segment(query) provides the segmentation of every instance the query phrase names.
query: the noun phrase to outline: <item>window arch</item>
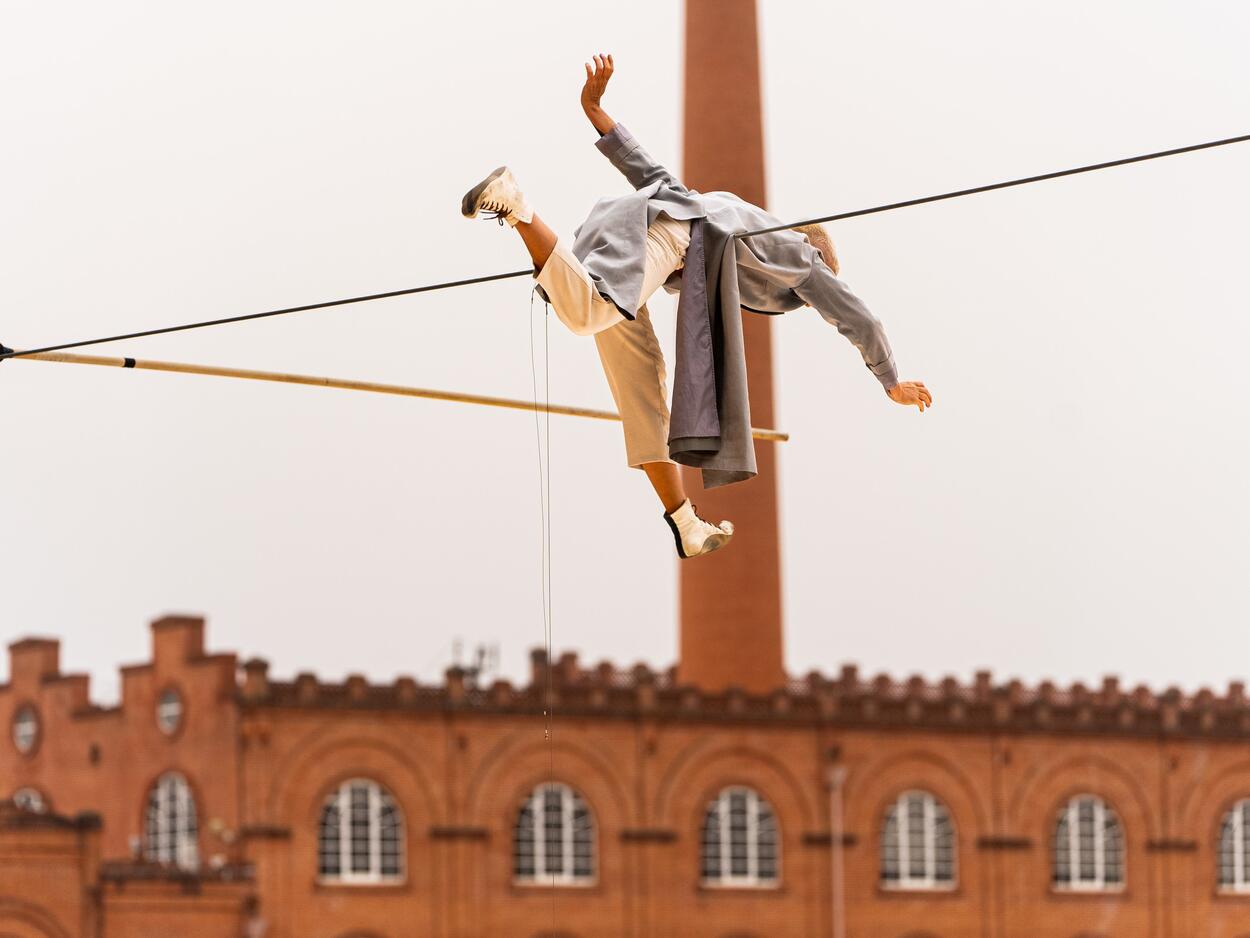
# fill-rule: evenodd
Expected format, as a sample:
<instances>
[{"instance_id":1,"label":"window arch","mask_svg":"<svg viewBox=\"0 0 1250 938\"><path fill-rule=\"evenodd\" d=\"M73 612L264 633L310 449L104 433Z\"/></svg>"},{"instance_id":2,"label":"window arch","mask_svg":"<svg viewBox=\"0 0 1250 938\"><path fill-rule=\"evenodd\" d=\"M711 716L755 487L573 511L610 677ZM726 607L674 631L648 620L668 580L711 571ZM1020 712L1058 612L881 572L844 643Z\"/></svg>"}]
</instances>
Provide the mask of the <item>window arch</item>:
<instances>
[{"instance_id":1,"label":"window arch","mask_svg":"<svg viewBox=\"0 0 1250 938\"><path fill-rule=\"evenodd\" d=\"M368 884L399 881L403 876L403 823L396 801L381 785L369 779L353 779L343 783L326 798L321 811L318 833L318 875L323 880L352 884Z\"/></svg>"},{"instance_id":2,"label":"window arch","mask_svg":"<svg viewBox=\"0 0 1250 938\"><path fill-rule=\"evenodd\" d=\"M754 789L738 786L724 788L708 805L701 834L701 879L705 886L774 887L779 879L779 841L777 825L772 808Z\"/></svg>"},{"instance_id":3,"label":"window arch","mask_svg":"<svg viewBox=\"0 0 1250 938\"><path fill-rule=\"evenodd\" d=\"M1124 884L1124 840L1122 826L1114 810L1099 797L1091 795L1081 795L1072 798L1060 809L1054 829L1052 882L1056 889L1080 891L1104 891L1121 889Z\"/></svg>"},{"instance_id":4,"label":"window arch","mask_svg":"<svg viewBox=\"0 0 1250 938\"><path fill-rule=\"evenodd\" d=\"M583 798L569 786L559 783L548 783L537 786L523 802L518 812L514 828L513 871L517 882L554 885L585 885L595 880L595 826L593 817Z\"/></svg>"},{"instance_id":5,"label":"window arch","mask_svg":"<svg viewBox=\"0 0 1250 938\"><path fill-rule=\"evenodd\" d=\"M1226 892L1250 893L1250 798L1237 801L1224 816L1221 823L1218 846L1217 884L1220 890Z\"/></svg>"},{"instance_id":6,"label":"window arch","mask_svg":"<svg viewBox=\"0 0 1250 938\"><path fill-rule=\"evenodd\" d=\"M198 831L195 801L187 780L178 772L167 772L159 778L149 791L146 810L144 840L144 858L150 861L172 865L182 869L193 870L198 866Z\"/></svg>"},{"instance_id":7,"label":"window arch","mask_svg":"<svg viewBox=\"0 0 1250 938\"><path fill-rule=\"evenodd\" d=\"M933 795L924 791L906 791L888 806L882 831L881 850L881 883L888 888L915 890L949 889L955 885L955 843L954 828L948 809Z\"/></svg>"}]
</instances>

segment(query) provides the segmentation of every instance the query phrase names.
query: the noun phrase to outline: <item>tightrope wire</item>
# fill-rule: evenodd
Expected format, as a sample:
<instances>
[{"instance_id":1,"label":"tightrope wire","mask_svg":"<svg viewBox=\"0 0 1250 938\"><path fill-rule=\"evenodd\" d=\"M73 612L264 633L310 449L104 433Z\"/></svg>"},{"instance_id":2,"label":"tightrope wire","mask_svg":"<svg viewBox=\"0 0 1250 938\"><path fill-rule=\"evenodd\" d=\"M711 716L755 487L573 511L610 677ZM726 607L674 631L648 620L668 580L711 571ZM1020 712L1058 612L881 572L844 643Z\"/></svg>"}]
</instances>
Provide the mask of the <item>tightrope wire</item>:
<instances>
[{"instance_id":1,"label":"tightrope wire","mask_svg":"<svg viewBox=\"0 0 1250 938\"><path fill-rule=\"evenodd\" d=\"M1250 134L1088 165L1000 182L857 210L738 233L735 237L742 238L816 224L853 218L997 190L1141 162L1243 142L1250 141Z\"/></svg>"},{"instance_id":2,"label":"tightrope wire","mask_svg":"<svg viewBox=\"0 0 1250 938\"><path fill-rule=\"evenodd\" d=\"M1144 154L933 195L737 233L736 238L750 237L809 225L848 219L1054 179L1250 141L1250 133L1222 139ZM0 360L27 355L77 348L123 340L178 332L397 297L533 275L533 269L528 269L432 284L416 287L235 316L15 351L0 345Z\"/></svg>"},{"instance_id":3,"label":"tightrope wire","mask_svg":"<svg viewBox=\"0 0 1250 938\"><path fill-rule=\"evenodd\" d=\"M361 303L501 280L533 275L533 270L529 269L432 284L417 287L340 299L203 321L139 331L87 340L77 341L17 351L7 350L0 352L0 359L73 349L124 340L187 331L296 313Z\"/></svg>"}]
</instances>

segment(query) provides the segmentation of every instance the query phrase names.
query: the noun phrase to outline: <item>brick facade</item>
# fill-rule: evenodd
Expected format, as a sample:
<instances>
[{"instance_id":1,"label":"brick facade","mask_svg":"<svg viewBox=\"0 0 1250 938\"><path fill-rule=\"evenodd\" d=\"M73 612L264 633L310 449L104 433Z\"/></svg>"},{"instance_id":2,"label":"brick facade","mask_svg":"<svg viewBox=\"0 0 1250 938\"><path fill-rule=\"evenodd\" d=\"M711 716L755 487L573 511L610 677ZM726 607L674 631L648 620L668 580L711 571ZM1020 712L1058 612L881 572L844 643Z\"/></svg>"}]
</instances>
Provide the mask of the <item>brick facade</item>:
<instances>
[{"instance_id":1,"label":"brick facade","mask_svg":"<svg viewBox=\"0 0 1250 938\"><path fill-rule=\"evenodd\" d=\"M303 674L290 681L271 680L265 663L204 652L202 621L179 616L154 623L152 662L124 669L121 704L104 710L89 703L86 678L59 673L57 643L31 639L11 645L11 681L0 689L0 794L37 789L50 811L41 817L9 808L0 814L0 936L238 936L255 917L267 922L266 938L537 936L812 936L834 935L833 879L840 858L846 934L858 938L981 938L1119 936L1239 938L1250 933L1250 896L1224 894L1216 886L1216 845L1223 814L1250 791L1250 702L1236 683L1226 694L1124 691L1111 679L1097 689L996 685L983 673L970 685L862 679L852 667L831 678L813 675L768 695L706 691L676 683L674 671L584 669L568 654L551 667L555 720L550 746L544 738L545 659L537 654L529 684L476 687L456 668L436 687L404 679L380 687L355 677L334 685ZM348 779L370 779L391 794L402 816L403 878L389 884L347 885L319 881L317 824L327 795ZM511 837L521 802L535 787L553 777L579 792L595 819L595 877L590 884L553 888L514 881ZM767 888L713 888L700 882L700 828L709 802L726 786L749 786L770 803L779 827L780 879ZM912 891L883 888L880 875L882 826L889 803L912 789L929 792L948 810L954 826L956 876L949 890ZM1098 795L1118 814L1124 833L1124 886L1110 893L1064 893L1051 887L1051 843L1060 806L1079 793ZM200 868L187 873L136 860L148 790L171 769L185 776L196 806ZM26 706L39 713L38 741L23 755L9 736L15 714ZM181 727L169 734L155 720L159 694L170 687L184 700ZM842 772L840 819L834 816L830 778Z\"/></svg>"},{"instance_id":2,"label":"brick facade","mask_svg":"<svg viewBox=\"0 0 1250 938\"><path fill-rule=\"evenodd\" d=\"M0 934L8 938L64 938L98 934L98 911L90 897L89 886L97 879L99 818L89 815L74 820L19 811L9 805L0 802Z\"/></svg>"}]
</instances>

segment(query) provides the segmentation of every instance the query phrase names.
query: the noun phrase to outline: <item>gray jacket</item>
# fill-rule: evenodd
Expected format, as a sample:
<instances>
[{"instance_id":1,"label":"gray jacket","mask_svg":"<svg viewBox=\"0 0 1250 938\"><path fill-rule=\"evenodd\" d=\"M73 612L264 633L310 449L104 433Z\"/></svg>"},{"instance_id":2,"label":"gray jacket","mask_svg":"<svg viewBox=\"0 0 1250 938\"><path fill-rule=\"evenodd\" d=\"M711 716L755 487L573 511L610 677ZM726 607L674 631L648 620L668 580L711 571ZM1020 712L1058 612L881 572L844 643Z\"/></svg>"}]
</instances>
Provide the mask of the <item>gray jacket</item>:
<instances>
[{"instance_id":1,"label":"gray jacket","mask_svg":"<svg viewBox=\"0 0 1250 938\"><path fill-rule=\"evenodd\" d=\"M702 469L705 488L749 479L756 474L740 310L772 314L790 311L813 299L813 270L824 261L805 236L789 230L734 240L733 233L778 225L776 217L728 192L699 193L687 188L649 155L620 123L595 144L637 191L624 196L601 199L575 233L572 251L586 268L599 293L612 302L628 320L636 316L644 276L646 231L660 213L691 222L691 240L684 266L663 285L669 293L680 293L677 320L677 357L673 372L673 402L669 444L672 460ZM892 355L880 324L859 304L855 314L835 317L818 302L812 304L860 349L867 365L887 387L896 381ZM825 267L819 275L842 286Z\"/></svg>"}]
</instances>

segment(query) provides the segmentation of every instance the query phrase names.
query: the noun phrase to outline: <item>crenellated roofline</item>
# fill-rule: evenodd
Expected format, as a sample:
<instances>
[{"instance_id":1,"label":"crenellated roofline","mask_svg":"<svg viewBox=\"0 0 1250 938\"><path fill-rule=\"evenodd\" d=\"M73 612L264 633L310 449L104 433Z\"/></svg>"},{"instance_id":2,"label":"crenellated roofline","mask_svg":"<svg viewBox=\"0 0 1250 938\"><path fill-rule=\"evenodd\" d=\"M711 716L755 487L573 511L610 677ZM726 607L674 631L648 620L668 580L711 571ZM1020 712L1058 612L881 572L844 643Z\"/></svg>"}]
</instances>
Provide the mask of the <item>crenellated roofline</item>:
<instances>
[{"instance_id":1,"label":"crenellated roofline","mask_svg":"<svg viewBox=\"0 0 1250 938\"><path fill-rule=\"evenodd\" d=\"M1134 737L1193 737L1250 740L1250 705L1243 682L1233 682L1220 697L1207 688L1189 695L1174 687L1159 694L1142 685L1128 691L1112 676L1095 689L1078 682L1062 689L1049 681L1028 688L1018 680L996 683L989 671L978 671L970 684L948 677L934 683L917 675L901 681L883 673L865 680L854 665L845 665L835 678L813 672L769 694L751 694L737 688L713 693L676 682L674 667L658 672L642 664L623 670L605 661L591 668L581 667L575 654L565 653L551 667L550 693L553 710L565 716L686 721L748 722L950 732L1045 733ZM239 700L246 710L297 708L387 710L410 712L535 716L544 713L548 685L545 653L535 650L530 682L522 687L500 679L483 688L473 685L465 669L449 668L441 685L422 685L407 676L389 684L374 684L355 674L340 683L323 682L306 672L289 681L270 681L267 662L257 658L246 662Z\"/></svg>"},{"instance_id":2,"label":"crenellated roofline","mask_svg":"<svg viewBox=\"0 0 1250 938\"><path fill-rule=\"evenodd\" d=\"M1091 688L1079 682L1062 688L1049 681L1030 687L1017 680L996 682L989 671L978 671L970 684L950 676L935 682L916 675L901 681L885 674L864 678L855 665L846 665L832 678L813 671L766 695L733 688L715 692L679 682L675 667L657 671L641 663L625 669L606 661L585 668L575 653L564 653L549 666L545 652L534 650L528 683L519 686L503 679L479 686L471 670L449 667L441 684L423 684L408 676L386 684L372 683L357 673L340 682L326 682L307 672L288 680L271 680L267 661L256 657L238 666L233 699L246 714L271 709L325 709L530 716L543 714L550 686L551 707L562 716L695 722L706 721L969 733L1031 733L1128 737L1187 737L1250 741L1250 704L1243 681L1233 681L1222 695L1205 688L1191 694L1174 687L1158 693L1143 685L1126 691L1114 676ZM12 674L25 677L27 687L70 687L73 717L88 719L121 715L121 706L103 707L89 702L86 676L59 673L59 642L41 637L11 644ZM222 668L227 700L235 655L203 652L203 620L181 615L153 622L154 653L182 668L210 664ZM151 662L123 667L122 674L143 673ZM0 684L0 695L12 687Z\"/></svg>"}]
</instances>

